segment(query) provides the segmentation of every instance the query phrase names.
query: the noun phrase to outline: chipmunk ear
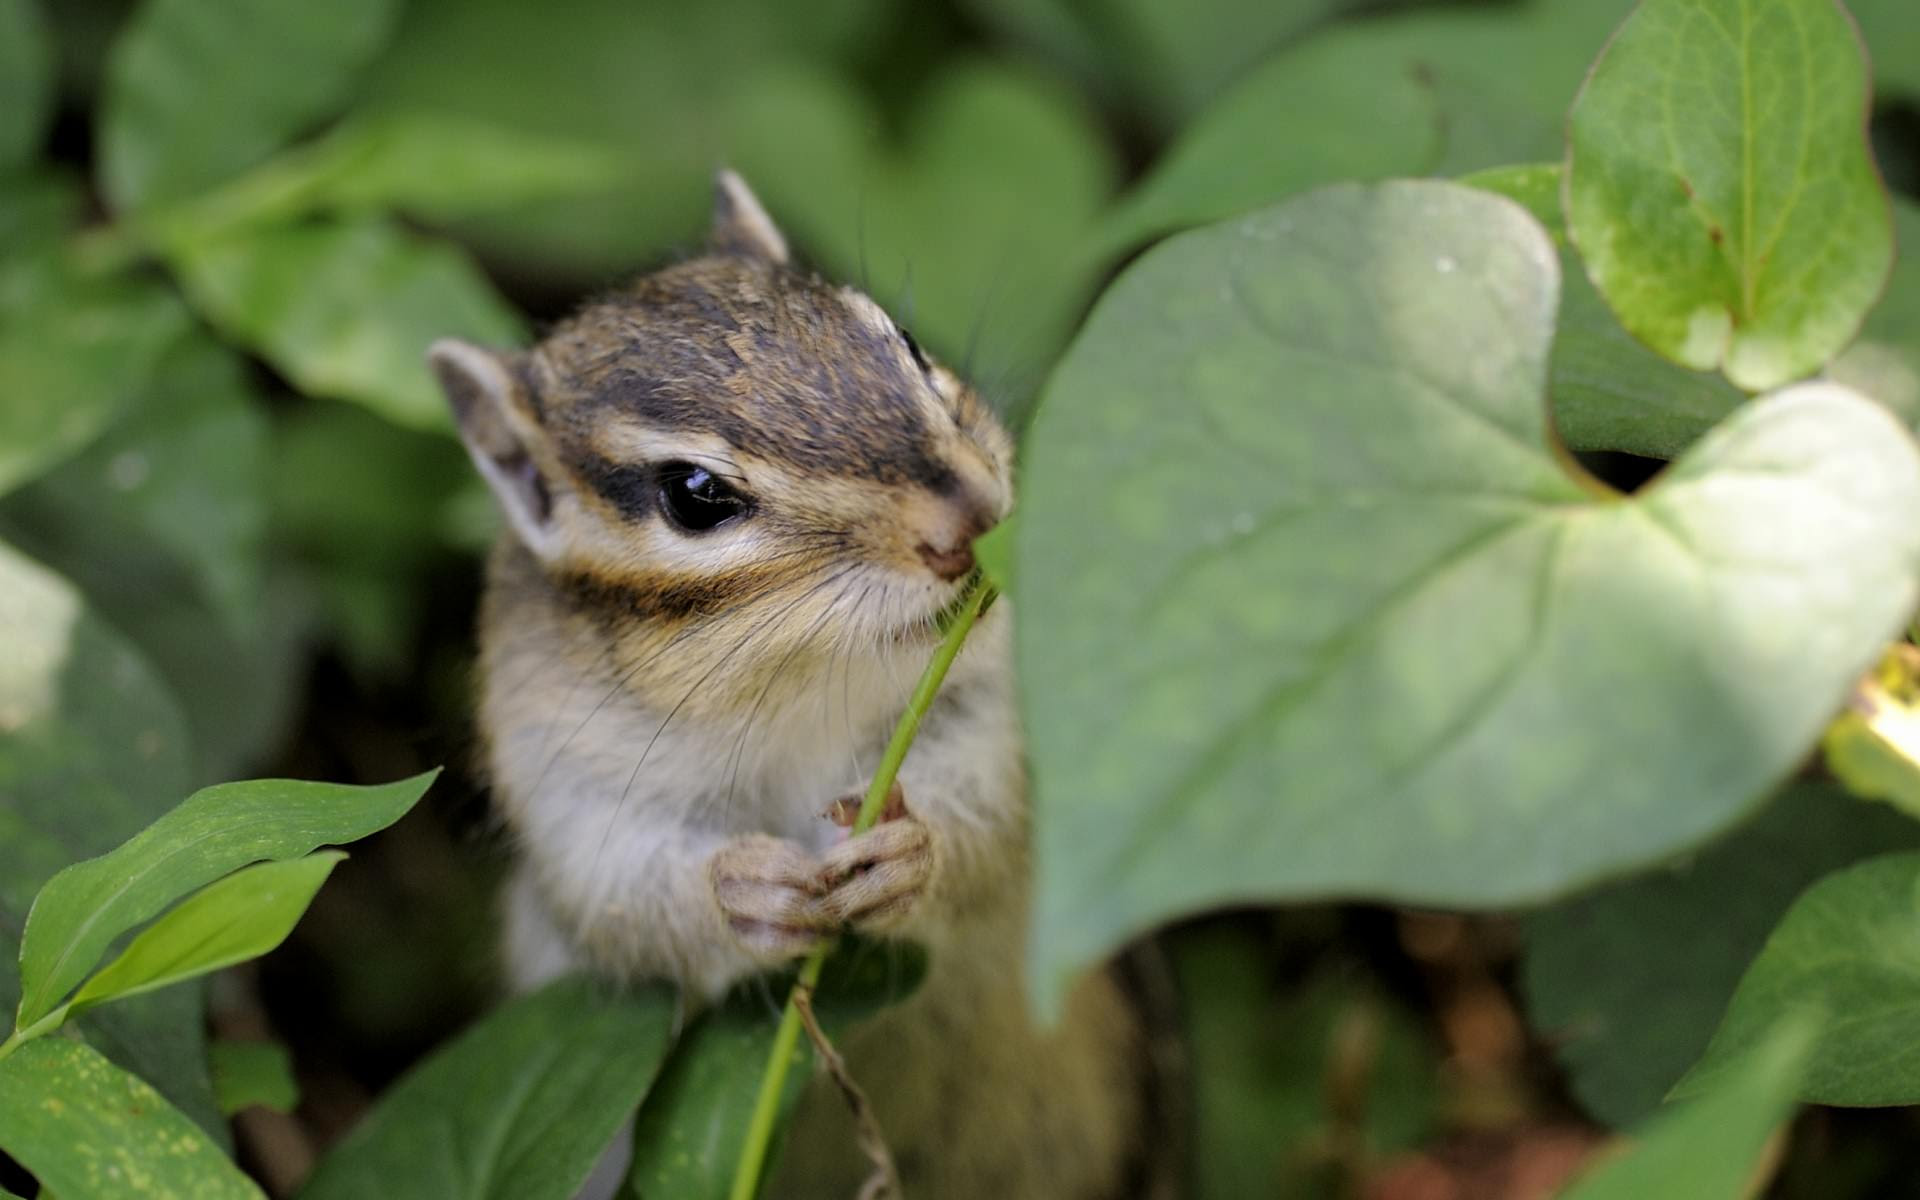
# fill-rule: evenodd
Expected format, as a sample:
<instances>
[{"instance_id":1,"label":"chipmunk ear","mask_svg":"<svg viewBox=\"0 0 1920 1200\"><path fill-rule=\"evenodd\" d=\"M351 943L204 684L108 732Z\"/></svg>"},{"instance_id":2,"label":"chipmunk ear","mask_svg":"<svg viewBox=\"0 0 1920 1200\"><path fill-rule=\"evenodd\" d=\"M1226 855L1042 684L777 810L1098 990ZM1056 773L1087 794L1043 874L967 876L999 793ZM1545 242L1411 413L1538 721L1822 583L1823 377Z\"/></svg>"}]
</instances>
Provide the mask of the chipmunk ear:
<instances>
[{"instance_id":1,"label":"chipmunk ear","mask_svg":"<svg viewBox=\"0 0 1920 1200\"><path fill-rule=\"evenodd\" d=\"M428 350L428 359L453 412L463 442L517 535L542 561L552 560L558 549L551 490L533 451L544 437L517 356L508 356L454 338L437 340Z\"/></svg>"},{"instance_id":2,"label":"chipmunk ear","mask_svg":"<svg viewBox=\"0 0 1920 1200\"><path fill-rule=\"evenodd\" d=\"M776 264L785 264L790 256L786 240L744 180L731 169L722 169L716 177L714 213L709 239L710 248L719 253L742 254L765 259Z\"/></svg>"}]
</instances>

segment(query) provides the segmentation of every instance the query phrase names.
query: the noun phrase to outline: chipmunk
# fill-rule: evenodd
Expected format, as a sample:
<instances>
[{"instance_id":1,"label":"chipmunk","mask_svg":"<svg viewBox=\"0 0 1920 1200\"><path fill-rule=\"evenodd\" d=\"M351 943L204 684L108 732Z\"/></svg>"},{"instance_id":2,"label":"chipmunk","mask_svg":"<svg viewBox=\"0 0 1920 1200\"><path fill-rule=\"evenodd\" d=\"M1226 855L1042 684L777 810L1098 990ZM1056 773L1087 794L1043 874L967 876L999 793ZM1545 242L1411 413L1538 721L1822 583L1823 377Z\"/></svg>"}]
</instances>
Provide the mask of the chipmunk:
<instances>
[{"instance_id":1,"label":"chipmunk","mask_svg":"<svg viewBox=\"0 0 1920 1200\"><path fill-rule=\"evenodd\" d=\"M505 959L519 988L581 967L616 980L668 980L709 1001L749 976L792 961L844 928L923 943L931 958L921 989L850 1034L842 1050L878 1113L910 1197L1077 1200L1141 1194L1147 1057L1141 1020L1109 973L1084 979L1056 1028L1032 1023L1022 989L1028 883L1026 785L1010 667L1008 604L995 604L970 635L904 764L897 816L851 839L824 813L862 790L937 638L936 620L973 571L972 540L1004 517L1012 502L1011 440L986 404L865 295L795 268L784 237L739 177L721 172L708 250L592 302L529 351L505 353L444 339L428 355L471 455L507 520L490 563L481 615L482 732L497 805L520 851L506 901ZM804 1099L768 1196L851 1196L865 1172L839 1097L817 1079Z\"/></svg>"}]
</instances>

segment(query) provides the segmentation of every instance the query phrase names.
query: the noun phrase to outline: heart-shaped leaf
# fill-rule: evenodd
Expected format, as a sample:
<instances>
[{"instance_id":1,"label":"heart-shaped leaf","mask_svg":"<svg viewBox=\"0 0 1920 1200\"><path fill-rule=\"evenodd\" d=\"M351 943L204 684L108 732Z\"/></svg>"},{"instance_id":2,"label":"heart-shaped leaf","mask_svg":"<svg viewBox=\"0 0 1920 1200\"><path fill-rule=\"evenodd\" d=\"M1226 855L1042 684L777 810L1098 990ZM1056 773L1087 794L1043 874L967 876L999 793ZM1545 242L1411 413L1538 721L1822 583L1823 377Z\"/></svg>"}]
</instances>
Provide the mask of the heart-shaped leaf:
<instances>
[{"instance_id":1,"label":"heart-shaped leaf","mask_svg":"<svg viewBox=\"0 0 1920 1200\"><path fill-rule=\"evenodd\" d=\"M563 1200L576 1194L618 1128L649 1088L671 1041L676 1012L675 996L663 986L627 994L583 978L556 982L497 1010L414 1068L383 1095L378 1106L324 1159L300 1194L301 1200L355 1200L380 1194L432 1200Z\"/></svg>"},{"instance_id":2,"label":"heart-shaped leaf","mask_svg":"<svg viewBox=\"0 0 1920 1200\"><path fill-rule=\"evenodd\" d=\"M1561 250L1563 288L1549 369L1549 386L1555 430L1575 450L1614 450L1666 459L1675 457L1746 398L1720 375L1689 370L1661 357L1627 332L1587 279L1566 239L1561 207L1563 173L1559 164L1513 166L1476 173L1459 181L1516 199L1544 225Z\"/></svg>"},{"instance_id":3,"label":"heart-shaped leaf","mask_svg":"<svg viewBox=\"0 0 1920 1200\"><path fill-rule=\"evenodd\" d=\"M1920 1045L1912 1035L1920 1016L1920 851L1886 855L1840 870L1814 884L1796 900L1745 974L1703 1059L1675 1089L1676 1097L1723 1090L1729 1077L1738 1077L1776 1023L1800 1016L1814 1017L1818 1033L1799 1093L1808 1102L1835 1105L1887 1106L1920 1103Z\"/></svg>"},{"instance_id":4,"label":"heart-shaped leaf","mask_svg":"<svg viewBox=\"0 0 1920 1200\"><path fill-rule=\"evenodd\" d=\"M1543 898L1704 839L1750 807L1807 751L1857 675L1920 600L1920 450L1886 410L1832 384L1806 385L1743 407L1640 494L1624 498L1571 469L1549 435L1543 395L1558 286L1550 239L1517 204L1448 183L1331 187L1259 214L1174 238L1143 257L1108 291L1052 381L1030 438L1015 567L1021 590L1018 652L1035 779L1038 888L1031 952L1038 998L1054 1002L1068 973L1151 923L1215 903L1357 894L1448 905L1504 905Z\"/></svg>"},{"instance_id":5,"label":"heart-shaped leaf","mask_svg":"<svg viewBox=\"0 0 1920 1200\"><path fill-rule=\"evenodd\" d=\"M1595 1117L1620 1129L1647 1118L1705 1050L1743 973L1801 890L1826 873L1887 849L1920 847L1920 825L1878 806L1862 804L1829 783L1791 784L1752 821L1699 854L1532 914L1525 921L1526 950L1522 975L1531 1026L1541 1031L1570 1077L1574 1092Z\"/></svg>"},{"instance_id":6,"label":"heart-shaped leaf","mask_svg":"<svg viewBox=\"0 0 1920 1200\"><path fill-rule=\"evenodd\" d=\"M204 1200L264 1200L264 1195L211 1140L143 1080L119 1068L85 1044L60 1036L27 1041L0 1061L0 1147L35 1174L46 1194L74 1197L144 1197Z\"/></svg>"},{"instance_id":7,"label":"heart-shaped leaf","mask_svg":"<svg viewBox=\"0 0 1920 1200\"><path fill-rule=\"evenodd\" d=\"M437 775L435 771L385 785L364 787L286 780L256 780L204 788L115 850L61 870L39 891L28 919L20 950L22 988L18 1024L25 1027L46 1014L86 975L117 936L149 918L177 898L254 861L294 858L322 845L349 842L386 827L410 809Z\"/></svg>"},{"instance_id":8,"label":"heart-shaped leaf","mask_svg":"<svg viewBox=\"0 0 1920 1200\"><path fill-rule=\"evenodd\" d=\"M317 6L293 0L147 0L110 52L102 113L101 174L103 188L116 208L129 209L181 201L245 168L346 103L356 78L384 45L399 7L394 0L334 0Z\"/></svg>"},{"instance_id":9,"label":"heart-shaped leaf","mask_svg":"<svg viewBox=\"0 0 1920 1200\"><path fill-rule=\"evenodd\" d=\"M1870 90L1861 47L1849 19L1834 0L1645 0L1621 28L1596 65L1569 118L1568 226L1596 285L1628 329L1677 362L1700 369L1721 368L1734 383L1752 392L1772 388L1814 372L1849 342L1880 291L1894 256L1887 196L1877 177L1864 131Z\"/></svg>"}]
</instances>

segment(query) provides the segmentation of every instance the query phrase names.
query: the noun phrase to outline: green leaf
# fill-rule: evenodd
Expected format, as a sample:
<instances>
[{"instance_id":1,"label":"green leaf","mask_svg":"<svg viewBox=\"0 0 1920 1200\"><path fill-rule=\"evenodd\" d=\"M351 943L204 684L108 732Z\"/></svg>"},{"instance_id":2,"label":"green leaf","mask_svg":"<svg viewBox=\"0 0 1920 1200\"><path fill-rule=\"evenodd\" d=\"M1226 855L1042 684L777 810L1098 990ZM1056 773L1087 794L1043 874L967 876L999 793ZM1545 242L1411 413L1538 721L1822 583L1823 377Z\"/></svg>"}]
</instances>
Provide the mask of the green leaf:
<instances>
[{"instance_id":1,"label":"green leaf","mask_svg":"<svg viewBox=\"0 0 1920 1200\"><path fill-rule=\"evenodd\" d=\"M140 7L111 50L102 101L100 164L102 188L116 210L148 208L188 198L248 167L345 105L365 67L385 44L396 12L395 0L338 0L317 6L292 0L150 0Z\"/></svg>"},{"instance_id":2,"label":"green leaf","mask_svg":"<svg viewBox=\"0 0 1920 1200\"><path fill-rule=\"evenodd\" d=\"M1753 1195L1754 1174L1768 1138L1790 1113L1798 1079L1806 1061L1812 1037L1812 1022L1794 1021L1771 1028L1753 1056L1711 1092L1659 1116L1626 1154L1602 1160L1563 1195L1565 1200L1739 1200Z\"/></svg>"},{"instance_id":3,"label":"green leaf","mask_svg":"<svg viewBox=\"0 0 1920 1200\"><path fill-rule=\"evenodd\" d=\"M1882 808L1859 803L1829 784L1802 782L1791 785L1751 822L1691 858L1527 916L1522 977L1532 1027L1541 1031L1568 1073L1574 1092L1593 1115L1618 1129L1649 1115L1706 1048L1746 968L1800 891L1827 872L1888 849L1920 847L1920 827Z\"/></svg>"},{"instance_id":4,"label":"green leaf","mask_svg":"<svg viewBox=\"0 0 1920 1200\"><path fill-rule=\"evenodd\" d=\"M363 787L285 780L262 780L219 785L201 790L114 851L63 869L38 894L27 922L20 953L22 988L18 1024L24 1027L46 1014L85 976L116 937L151 917L175 899L252 862L295 858L325 844L350 842L386 827L413 807L438 771L381 786Z\"/></svg>"},{"instance_id":5,"label":"green leaf","mask_svg":"<svg viewBox=\"0 0 1920 1200\"><path fill-rule=\"evenodd\" d=\"M181 712L144 657L96 616L68 584L0 543L0 1012L12 1012L19 996L17 951L30 904L41 884L71 861L106 851L165 812L188 786L189 740ZM116 1062L141 1074L218 1139L225 1128L214 1108L204 1058L204 1008L195 989L178 989L82 1017L80 1031Z\"/></svg>"},{"instance_id":6,"label":"green leaf","mask_svg":"<svg viewBox=\"0 0 1920 1200\"><path fill-rule=\"evenodd\" d=\"M589 142L614 150L626 166L617 181L588 195L548 200L461 224L462 238L482 248L489 262L506 261L557 288L603 288L611 275L697 243L710 210L715 165L738 161L734 104L767 71L867 60L892 34L898 11L889 0L821 0L798 7L759 0L708 0L696 5L633 4L630 0L572 0L563 21L521 0L411 0L395 42L372 72L361 112L432 112L464 115L555 142ZM749 131L751 137L809 137L812 113L771 110L754 114L771 124ZM840 184L823 171L799 180Z\"/></svg>"},{"instance_id":7,"label":"green leaf","mask_svg":"<svg viewBox=\"0 0 1920 1200\"><path fill-rule=\"evenodd\" d=\"M16 167L35 158L52 108L54 75L53 48L38 7L38 0L0 0L0 169Z\"/></svg>"},{"instance_id":8,"label":"green leaf","mask_svg":"<svg viewBox=\"0 0 1920 1200\"><path fill-rule=\"evenodd\" d=\"M469 259L451 245L412 237L390 222L371 218L360 221L251 228L176 244L170 254L194 305L222 331L256 350L306 392L359 402L397 423L432 430L451 429L445 403L425 364L425 348L439 336L458 336L501 346L522 340L525 327Z\"/></svg>"},{"instance_id":9,"label":"green leaf","mask_svg":"<svg viewBox=\"0 0 1920 1200\"><path fill-rule=\"evenodd\" d=\"M151 1197L155 1200L264 1200L263 1193L238 1170L221 1149L145 1082L120 1069L86 1045L58 1036L27 1041L0 1062L0 1146L39 1178L44 1193L67 1197Z\"/></svg>"},{"instance_id":10,"label":"green leaf","mask_svg":"<svg viewBox=\"0 0 1920 1200\"><path fill-rule=\"evenodd\" d=\"M279 1113L290 1113L299 1102L299 1091L290 1055L284 1046L275 1042L221 1040L209 1046L214 1085L221 1112L230 1116L246 1108L258 1106Z\"/></svg>"},{"instance_id":11,"label":"green leaf","mask_svg":"<svg viewBox=\"0 0 1920 1200\"><path fill-rule=\"evenodd\" d=\"M414 1199L565 1200L575 1194L612 1138L652 1082L671 1040L677 1002L661 987L621 994L587 980L563 980L499 1009L408 1073L321 1163L300 1194L302 1200L354 1200L382 1194Z\"/></svg>"},{"instance_id":12,"label":"green leaf","mask_svg":"<svg viewBox=\"0 0 1920 1200\"><path fill-rule=\"evenodd\" d=\"M1508 196L1524 205L1550 232L1561 251L1563 290L1548 375L1555 429L1572 450L1619 450L1667 460L1677 456L1746 398L1720 375L1688 370L1656 354L1626 331L1589 281L1566 239L1560 199L1562 173L1558 164L1499 168L1462 178L1463 183Z\"/></svg>"},{"instance_id":13,"label":"green leaf","mask_svg":"<svg viewBox=\"0 0 1920 1200\"><path fill-rule=\"evenodd\" d=\"M973 546L976 559L991 584L1001 593L1010 593L1012 588L1013 521L1010 517L974 541Z\"/></svg>"},{"instance_id":14,"label":"green leaf","mask_svg":"<svg viewBox=\"0 0 1920 1200\"><path fill-rule=\"evenodd\" d=\"M1877 669L1857 684L1847 709L1829 727L1822 742L1828 768L1854 795L1885 801L1920 819L1920 648L1905 640L1890 647Z\"/></svg>"},{"instance_id":15,"label":"green leaf","mask_svg":"<svg viewBox=\"0 0 1920 1200\"><path fill-rule=\"evenodd\" d=\"M1102 248L1118 252L1153 236L1251 210L1325 183L1424 174L1437 162L1443 140L1440 111L1430 84L1412 60L1388 64L1385 73L1375 72L1378 57L1366 42L1344 37L1316 38L1272 58L1202 114L1156 162L1150 174L1108 214L1100 235ZM1316 119L1304 123L1294 120L1302 112L1313 112Z\"/></svg>"},{"instance_id":16,"label":"green leaf","mask_svg":"<svg viewBox=\"0 0 1920 1200\"><path fill-rule=\"evenodd\" d=\"M42 493L26 501L36 514L74 529L69 536L92 540L97 551L113 553L116 543L148 545L172 556L234 630L252 630L260 614L267 518L268 424L248 379L249 364L208 336L197 332L176 344L160 361L128 416L82 453L32 485Z\"/></svg>"},{"instance_id":17,"label":"green leaf","mask_svg":"<svg viewBox=\"0 0 1920 1200\"><path fill-rule=\"evenodd\" d=\"M1879 293L1894 256L1887 201L1864 135L1870 89L1861 48L1847 16L1833 0L1644 0L1599 59L1569 118L1568 226L1596 285L1628 329L1665 355L1699 370L1717 368L1749 392L1773 388L1817 370L1851 340Z\"/></svg>"},{"instance_id":18,"label":"green leaf","mask_svg":"<svg viewBox=\"0 0 1920 1200\"><path fill-rule=\"evenodd\" d=\"M83 446L109 425L146 380L159 356L187 327L187 313L168 291L154 284L121 279L102 282L85 281L52 268L0 272L0 394L8 398L0 407L0 495L45 471Z\"/></svg>"},{"instance_id":19,"label":"green leaf","mask_svg":"<svg viewBox=\"0 0 1920 1200\"><path fill-rule=\"evenodd\" d=\"M1069 0L972 0L969 6L986 21L1098 81L1120 101L1147 106L1149 118L1162 127L1177 127L1183 117L1202 108L1228 84L1299 35L1344 8L1352 7L1351 0L1212 0L1173 6L1152 0L1097 0L1093 3L1074 3Z\"/></svg>"},{"instance_id":20,"label":"green leaf","mask_svg":"<svg viewBox=\"0 0 1920 1200\"><path fill-rule=\"evenodd\" d=\"M1809 1102L1833 1105L1885 1106L1920 1103L1920 1050L1911 1034L1920 1012L1920 851L1880 856L1826 876L1796 900L1745 974L1703 1059L1674 1090L1676 1097L1720 1090L1741 1073L1774 1024L1804 1015L1822 1019L1799 1094Z\"/></svg>"},{"instance_id":21,"label":"green leaf","mask_svg":"<svg viewBox=\"0 0 1920 1200\"><path fill-rule=\"evenodd\" d=\"M766 993L757 987L734 996L686 1031L636 1118L631 1159L624 1195L694 1200L727 1198L740 1149L757 1099L758 1084L769 1057L780 1016L765 996L785 997L790 987L791 973L770 978ZM926 956L910 945L851 941L831 956L815 995L815 1013L828 1037L837 1043L861 1021L910 995L925 977ZM782 1095L778 1128L794 1134L788 1144L838 1162L848 1141L843 1131L790 1130L788 1120L813 1078L811 1043L802 1036ZM778 1159L766 1196L800 1194L778 1177ZM836 1096L824 1099L840 1117L844 1103ZM799 1178L818 1180L823 1175L801 1171ZM884 1099L876 1100L884 1117Z\"/></svg>"},{"instance_id":22,"label":"green leaf","mask_svg":"<svg viewBox=\"0 0 1920 1200\"><path fill-rule=\"evenodd\" d=\"M618 176L622 163L613 151L597 144L526 134L509 127L467 118L425 113L395 113L350 120L313 145L282 154L217 190L155 217L150 224L162 242L211 237L248 224L284 223L313 212L368 212L394 207L423 218L444 220L605 187Z\"/></svg>"},{"instance_id":23,"label":"green leaf","mask_svg":"<svg viewBox=\"0 0 1920 1200\"><path fill-rule=\"evenodd\" d=\"M1704 840L1752 806L1807 752L1855 679L1920 598L1920 452L1884 409L1831 384L1808 385L1744 406L1643 492L1623 498L1569 469L1550 437L1542 398L1557 290L1552 244L1518 205L1455 184L1411 182L1327 189L1253 216L1177 237L1144 256L1105 295L1053 380L1030 436L1016 555L1022 610L1016 638L1036 788L1037 892L1031 958L1041 1006L1054 1002L1068 973L1148 925L1216 903L1353 894L1454 907L1538 900ZM1183 501L1196 477L1229 481L1216 504Z\"/></svg>"},{"instance_id":24,"label":"green leaf","mask_svg":"<svg viewBox=\"0 0 1920 1200\"><path fill-rule=\"evenodd\" d=\"M44 1018L56 1022L113 1000L152 991L263 955L278 946L288 935L344 852L328 851L286 861L264 863L242 869L195 892L134 937L123 951L88 978L70 1000Z\"/></svg>"}]
</instances>

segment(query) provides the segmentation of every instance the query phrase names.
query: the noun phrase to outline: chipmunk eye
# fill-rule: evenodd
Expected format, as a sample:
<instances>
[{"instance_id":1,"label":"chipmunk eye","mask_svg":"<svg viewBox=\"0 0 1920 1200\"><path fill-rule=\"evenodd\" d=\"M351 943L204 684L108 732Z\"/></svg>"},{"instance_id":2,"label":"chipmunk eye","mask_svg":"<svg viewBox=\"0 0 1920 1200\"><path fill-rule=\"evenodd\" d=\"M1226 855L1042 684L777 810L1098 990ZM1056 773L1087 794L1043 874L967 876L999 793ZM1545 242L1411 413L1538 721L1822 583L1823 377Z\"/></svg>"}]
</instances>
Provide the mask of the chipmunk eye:
<instances>
[{"instance_id":1,"label":"chipmunk eye","mask_svg":"<svg viewBox=\"0 0 1920 1200\"><path fill-rule=\"evenodd\" d=\"M748 498L715 476L707 469L691 463L678 461L664 464L659 471L661 506L673 522L688 532L705 531L746 514L750 507Z\"/></svg>"}]
</instances>

